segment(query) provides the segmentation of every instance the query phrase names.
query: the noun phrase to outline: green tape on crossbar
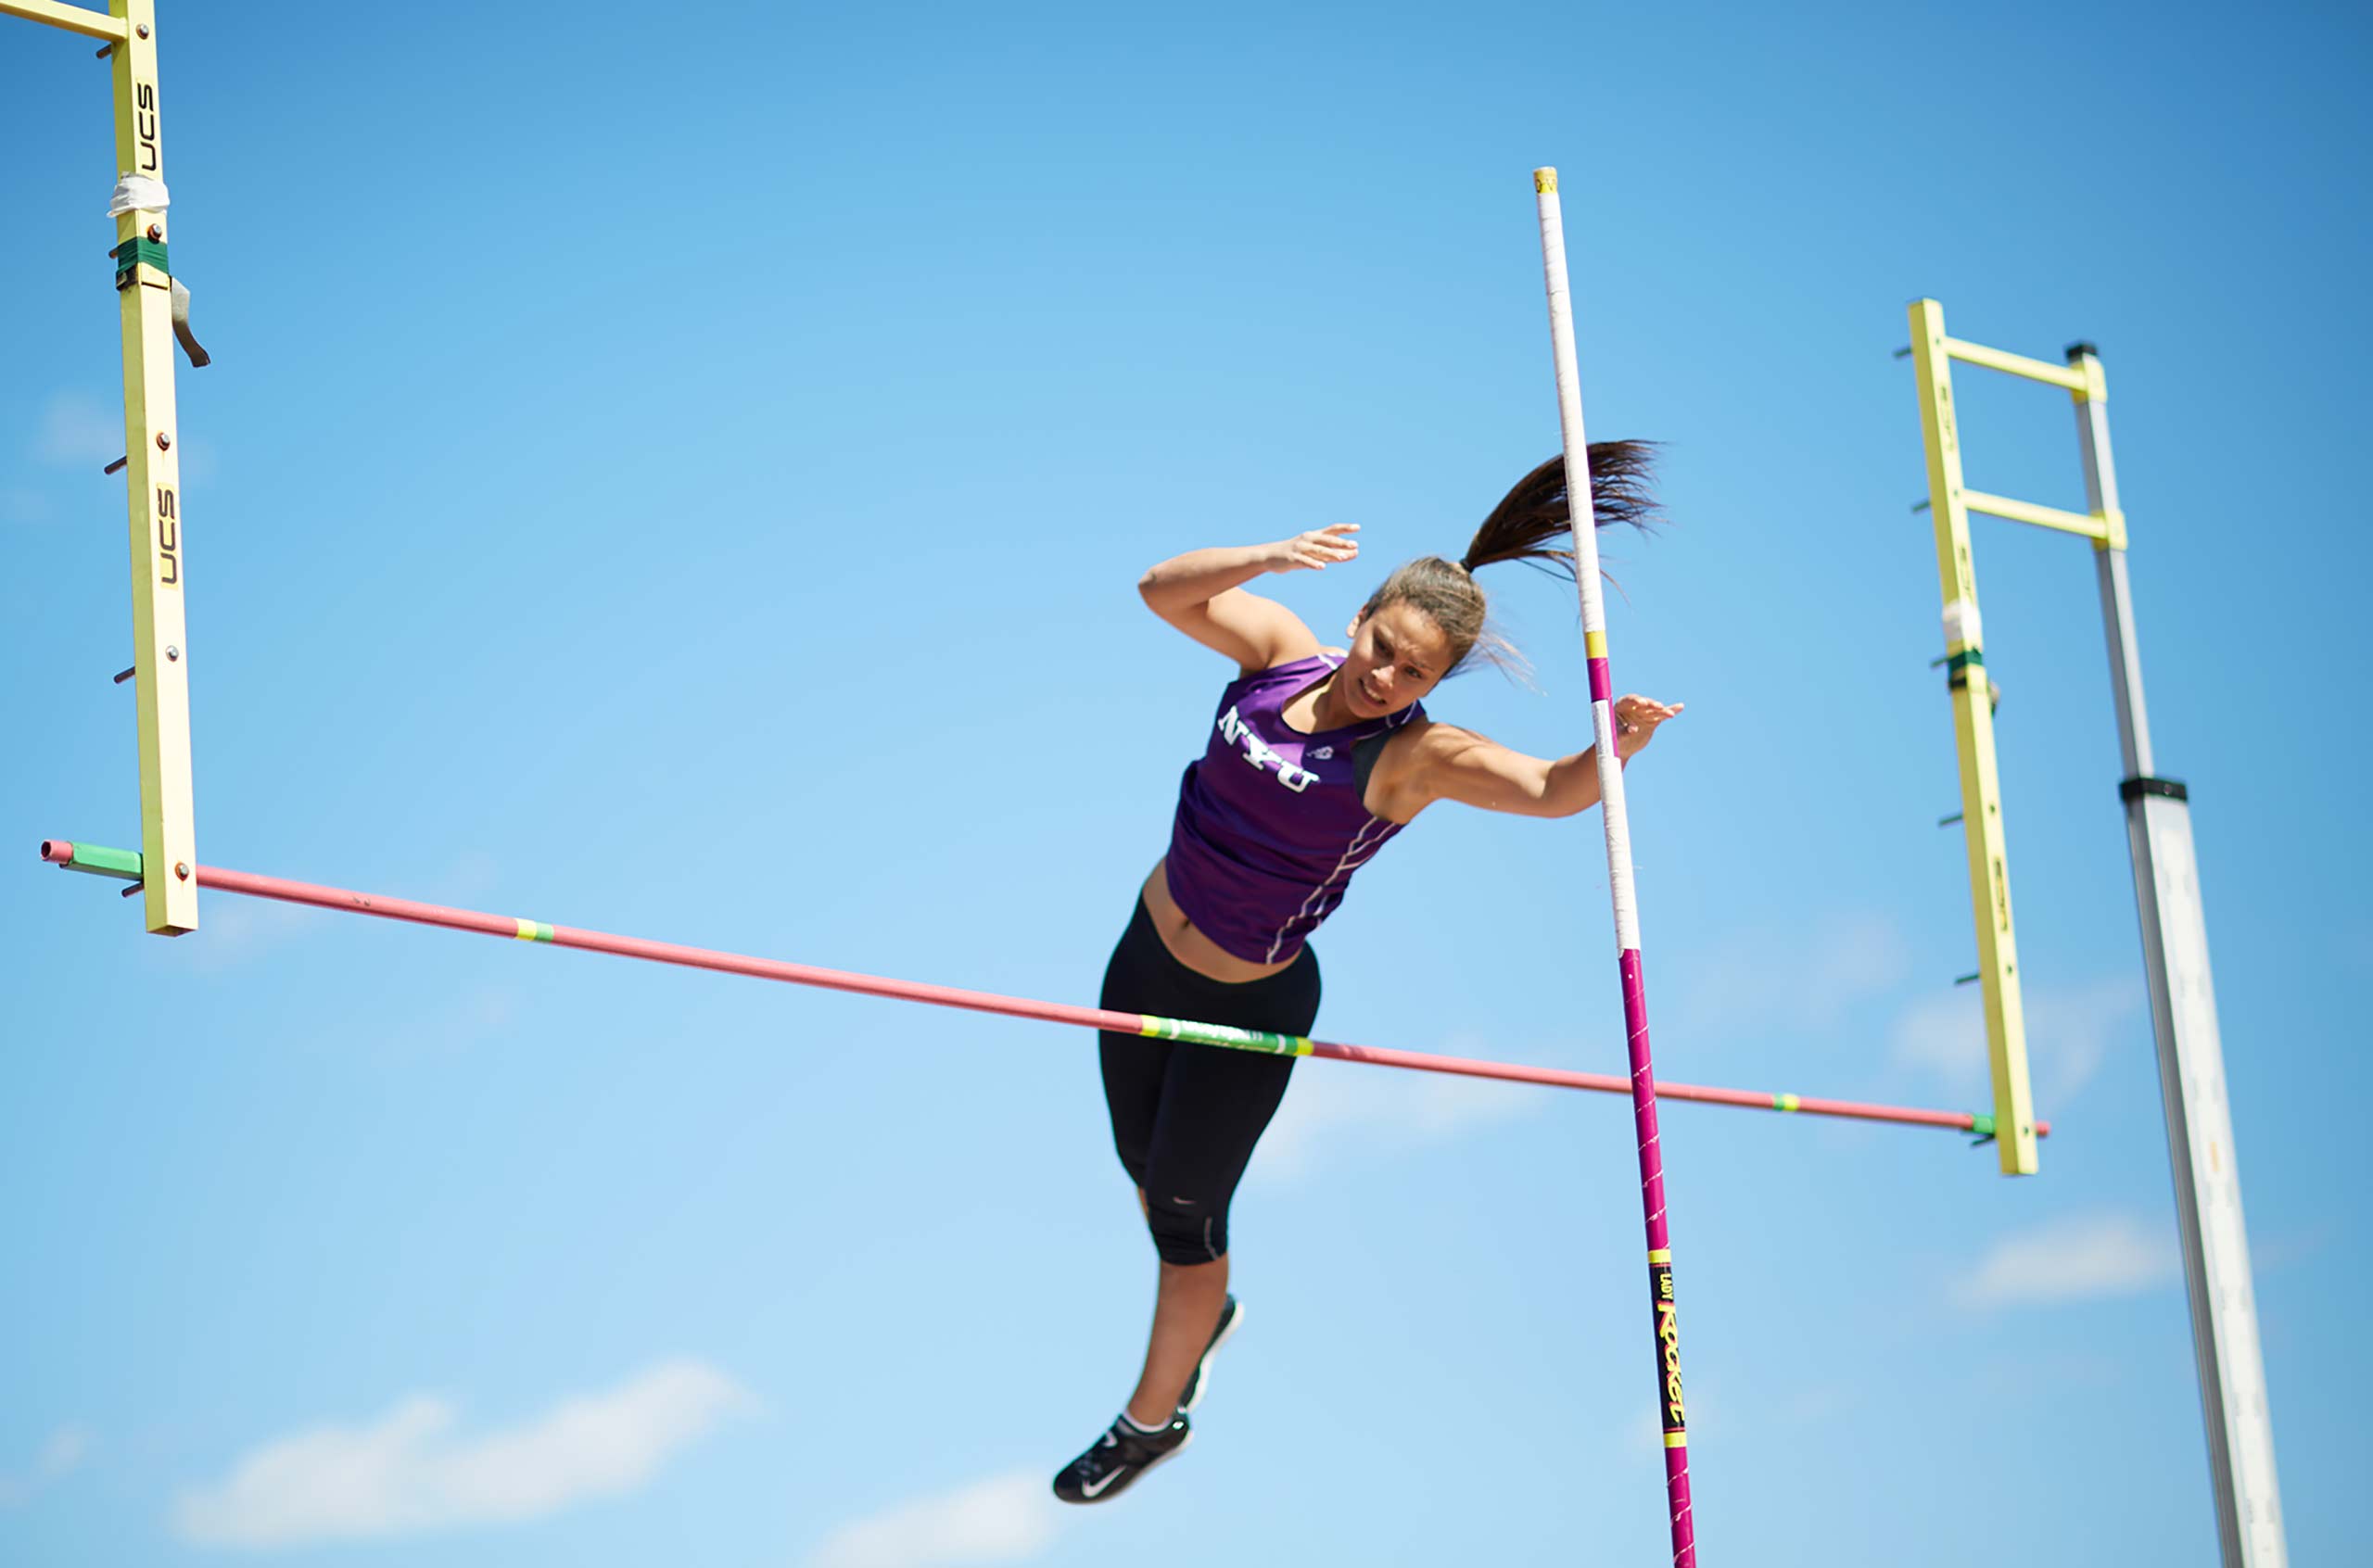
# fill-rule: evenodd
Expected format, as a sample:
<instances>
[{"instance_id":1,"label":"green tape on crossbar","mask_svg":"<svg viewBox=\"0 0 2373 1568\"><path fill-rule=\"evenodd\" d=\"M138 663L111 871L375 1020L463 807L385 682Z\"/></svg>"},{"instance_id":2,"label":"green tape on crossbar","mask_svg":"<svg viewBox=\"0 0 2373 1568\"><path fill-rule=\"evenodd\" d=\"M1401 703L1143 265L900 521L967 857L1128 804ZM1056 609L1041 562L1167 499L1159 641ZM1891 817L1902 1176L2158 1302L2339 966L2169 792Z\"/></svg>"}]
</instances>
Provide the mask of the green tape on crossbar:
<instances>
[{"instance_id":1,"label":"green tape on crossbar","mask_svg":"<svg viewBox=\"0 0 2373 1568\"><path fill-rule=\"evenodd\" d=\"M1148 1037L1186 1041L1189 1043L1275 1055L1304 1056L1311 1054L1311 1043L1307 1038L1266 1031L1145 1016L1141 1018L1141 1033Z\"/></svg>"},{"instance_id":2,"label":"green tape on crossbar","mask_svg":"<svg viewBox=\"0 0 2373 1568\"><path fill-rule=\"evenodd\" d=\"M108 252L116 260L116 286L120 291L129 285L136 266L146 265L171 276L167 244L136 237L123 242Z\"/></svg>"},{"instance_id":3,"label":"green tape on crossbar","mask_svg":"<svg viewBox=\"0 0 2373 1568\"><path fill-rule=\"evenodd\" d=\"M73 844L73 858L59 868L115 878L134 882L143 880L143 857L141 853L78 843Z\"/></svg>"}]
</instances>

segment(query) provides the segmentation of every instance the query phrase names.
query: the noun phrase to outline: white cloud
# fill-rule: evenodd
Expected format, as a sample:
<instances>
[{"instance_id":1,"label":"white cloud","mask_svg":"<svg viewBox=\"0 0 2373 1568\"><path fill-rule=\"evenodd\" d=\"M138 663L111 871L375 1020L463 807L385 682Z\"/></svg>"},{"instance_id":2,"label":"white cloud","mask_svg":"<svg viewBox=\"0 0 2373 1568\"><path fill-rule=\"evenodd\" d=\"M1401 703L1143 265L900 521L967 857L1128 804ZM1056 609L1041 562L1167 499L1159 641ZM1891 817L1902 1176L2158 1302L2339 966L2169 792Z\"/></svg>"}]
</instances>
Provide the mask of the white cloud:
<instances>
[{"instance_id":1,"label":"white cloud","mask_svg":"<svg viewBox=\"0 0 2373 1568\"><path fill-rule=\"evenodd\" d=\"M1737 1437L1736 1425L1728 1420L1727 1401L1718 1396L1709 1406L1705 1386L1690 1385L1684 1386L1684 1409L1689 1437L1697 1442L1714 1435ZM1622 1427L1625 1446L1635 1452L1661 1453L1664 1448L1663 1410L1660 1403L1646 1397L1633 1410ZM1641 1392L1654 1395L1653 1386Z\"/></svg>"},{"instance_id":2,"label":"white cloud","mask_svg":"<svg viewBox=\"0 0 2373 1568\"><path fill-rule=\"evenodd\" d=\"M1034 1471L1017 1471L950 1490L911 1499L836 1529L810 1556L810 1568L979 1568L1028 1562L1050 1546L1062 1521L1062 1505L1052 1497L1045 1476Z\"/></svg>"},{"instance_id":3,"label":"white cloud","mask_svg":"<svg viewBox=\"0 0 2373 1568\"><path fill-rule=\"evenodd\" d=\"M1889 989L1903 977L1909 963L1908 948L1893 921L1875 915L1830 917L1817 921L1806 934L1795 964L1796 1003L1815 1024L1825 1028L1836 1022L1846 1006Z\"/></svg>"},{"instance_id":4,"label":"white cloud","mask_svg":"<svg viewBox=\"0 0 2373 1568\"><path fill-rule=\"evenodd\" d=\"M0 1507L20 1507L35 1495L79 1467L94 1445L94 1436L87 1427L70 1423L56 1430L44 1440L29 1472L22 1475L0 1475Z\"/></svg>"},{"instance_id":5,"label":"white cloud","mask_svg":"<svg viewBox=\"0 0 2373 1568\"><path fill-rule=\"evenodd\" d=\"M2138 980L2114 975L2073 986L2026 987L2023 993L2031 1071L2038 1098L2056 1103L2069 1100L2096 1076L2120 1040L2132 1037L2144 1003ZM1974 984L1916 1000L1899 1014L1892 1030L1891 1052L1897 1064L1923 1069L1965 1094L1983 1089L1991 1079L1981 995Z\"/></svg>"},{"instance_id":6,"label":"white cloud","mask_svg":"<svg viewBox=\"0 0 2373 1568\"><path fill-rule=\"evenodd\" d=\"M1294 1085L1261 1143L1250 1173L1262 1183L1301 1177L1330 1152L1351 1145L1365 1153L1401 1150L1449 1141L1473 1130L1542 1110L1545 1096L1523 1084L1328 1061L1304 1063L1296 1073ZM1481 1056L1480 1041L1453 1041L1452 1055Z\"/></svg>"},{"instance_id":7,"label":"white cloud","mask_svg":"<svg viewBox=\"0 0 2373 1568\"><path fill-rule=\"evenodd\" d=\"M2138 977L2114 975L2068 988L2048 988L2039 992L2030 1010L2030 1051L2039 1051L2037 1091L2051 1098L2066 1101L2096 1076L2121 1038L2149 1039L2147 1023L2135 1030L2128 1026L2145 1013L2143 988Z\"/></svg>"},{"instance_id":8,"label":"white cloud","mask_svg":"<svg viewBox=\"0 0 2373 1568\"><path fill-rule=\"evenodd\" d=\"M458 854L428 885L430 891L414 896L428 897L469 905L486 897L501 885L501 868L495 857L482 849L470 849Z\"/></svg>"},{"instance_id":9,"label":"white cloud","mask_svg":"<svg viewBox=\"0 0 2373 1568\"><path fill-rule=\"evenodd\" d=\"M271 953L291 940L335 918L334 912L282 900L218 895L206 901L197 935L163 950L204 973L227 970ZM442 872L425 882L426 896L467 904L485 892L498 881L493 858L478 852L468 852L451 861ZM493 1024L509 1020L508 998L473 1010Z\"/></svg>"},{"instance_id":10,"label":"white cloud","mask_svg":"<svg viewBox=\"0 0 2373 1568\"><path fill-rule=\"evenodd\" d=\"M501 1046L515 1038L520 1008L520 993L509 986L481 983L439 995L424 1008L387 1017L381 1039L387 1049L408 1058L433 1054L450 1056ZM351 1048L351 1039L340 1041L340 1049Z\"/></svg>"},{"instance_id":11,"label":"white cloud","mask_svg":"<svg viewBox=\"0 0 2373 1568\"><path fill-rule=\"evenodd\" d=\"M1682 982L1676 1006L1676 1024L1690 1036L1703 1038L1744 1025L1763 1032L1780 1019L1800 1033L1834 1031L1850 1007L1892 989L1909 972L1909 950L1893 919L1872 913L1832 913L1771 931L1742 932L1693 957L1685 955L1675 962L1676 978Z\"/></svg>"},{"instance_id":12,"label":"white cloud","mask_svg":"<svg viewBox=\"0 0 2373 1568\"><path fill-rule=\"evenodd\" d=\"M163 950L171 958L205 974L231 970L276 948L303 930L330 918L328 912L280 901L219 896L204 902L197 933Z\"/></svg>"},{"instance_id":13,"label":"white cloud","mask_svg":"<svg viewBox=\"0 0 2373 1568\"><path fill-rule=\"evenodd\" d=\"M1634 1410L1626 1427L1626 1446L1636 1451L1653 1453L1663 1448L1663 1428L1660 1409L1653 1404L1643 1404ZM1685 1405L1689 1397L1685 1391Z\"/></svg>"},{"instance_id":14,"label":"white cloud","mask_svg":"<svg viewBox=\"0 0 2373 1568\"><path fill-rule=\"evenodd\" d=\"M568 1399L530 1422L472 1437L457 1435L453 1407L433 1395L409 1396L374 1423L358 1427L317 1426L270 1442L246 1454L220 1485L184 1491L173 1507L173 1526L183 1539L198 1545L262 1548L339 1539L385 1538L456 1526L527 1521L591 1498L628 1493L648 1483L667 1460L753 1400L725 1375L694 1360L663 1362L608 1390Z\"/></svg>"},{"instance_id":15,"label":"white cloud","mask_svg":"<svg viewBox=\"0 0 2373 1568\"><path fill-rule=\"evenodd\" d=\"M42 462L58 465L103 465L124 454L124 425L121 411L105 409L92 398L70 392L54 394L44 403L36 440L36 454Z\"/></svg>"},{"instance_id":16,"label":"white cloud","mask_svg":"<svg viewBox=\"0 0 2373 1568\"><path fill-rule=\"evenodd\" d=\"M1962 1092L1973 1090L1987 1081L1989 1067L1981 998L1974 986L1924 995L1906 1006L1895 1019L1890 1041L1891 1055L1897 1063L1928 1071Z\"/></svg>"},{"instance_id":17,"label":"white cloud","mask_svg":"<svg viewBox=\"0 0 2373 1568\"><path fill-rule=\"evenodd\" d=\"M459 999L456 1027L448 1039L474 1039L508 1030L515 1020L519 1010L517 994L507 987L481 986L473 989Z\"/></svg>"},{"instance_id":18,"label":"white cloud","mask_svg":"<svg viewBox=\"0 0 2373 1568\"><path fill-rule=\"evenodd\" d=\"M1810 1381L1792 1381L1784 1387L1734 1407L1714 1379L1689 1383L1684 1387L1685 1423L1693 1444L1738 1442L1750 1435L1760 1437L1821 1424L1842 1413L1850 1413L1866 1396L1856 1385L1815 1377ZM1622 1447L1634 1454L1660 1454L1664 1447L1661 1406L1645 1397L1616 1428ZM1650 1388L1638 1391L1644 1396L1655 1392Z\"/></svg>"},{"instance_id":19,"label":"white cloud","mask_svg":"<svg viewBox=\"0 0 2373 1568\"><path fill-rule=\"evenodd\" d=\"M2178 1276L2179 1259L2172 1227L2124 1214L2105 1213L2056 1220L1996 1242L1974 1270L1956 1283L1954 1294L1961 1305L1973 1309L2061 1302L2138 1294L2159 1287Z\"/></svg>"},{"instance_id":20,"label":"white cloud","mask_svg":"<svg viewBox=\"0 0 2373 1568\"><path fill-rule=\"evenodd\" d=\"M2304 1229L2295 1230L2252 1242L2250 1248L2252 1270L2260 1275L2317 1255L2340 1237L2341 1226L2328 1219Z\"/></svg>"}]
</instances>

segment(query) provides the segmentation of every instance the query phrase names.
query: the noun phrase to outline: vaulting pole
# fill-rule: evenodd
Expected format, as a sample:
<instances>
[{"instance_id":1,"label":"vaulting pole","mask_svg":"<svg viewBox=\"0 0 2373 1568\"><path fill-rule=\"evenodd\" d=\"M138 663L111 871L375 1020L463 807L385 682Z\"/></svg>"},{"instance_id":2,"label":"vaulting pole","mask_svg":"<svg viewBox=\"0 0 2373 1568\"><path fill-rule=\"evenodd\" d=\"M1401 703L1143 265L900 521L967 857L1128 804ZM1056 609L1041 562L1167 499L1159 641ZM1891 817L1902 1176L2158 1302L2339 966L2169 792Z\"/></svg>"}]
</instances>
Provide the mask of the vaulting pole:
<instances>
[{"instance_id":1,"label":"vaulting pole","mask_svg":"<svg viewBox=\"0 0 2373 1568\"><path fill-rule=\"evenodd\" d=\"M1596 762L1631 1068L1631 1083L1642 1192L1673 1560L1676 1568L1694 1568L1695 1553L1669 1233L1644 992L1640 936L1621 765L1618 751L1603 593L1593 516L1556 170L1546 167L1534 171L1534 179L1588 670Z\"/></svg>"}]
</instances>

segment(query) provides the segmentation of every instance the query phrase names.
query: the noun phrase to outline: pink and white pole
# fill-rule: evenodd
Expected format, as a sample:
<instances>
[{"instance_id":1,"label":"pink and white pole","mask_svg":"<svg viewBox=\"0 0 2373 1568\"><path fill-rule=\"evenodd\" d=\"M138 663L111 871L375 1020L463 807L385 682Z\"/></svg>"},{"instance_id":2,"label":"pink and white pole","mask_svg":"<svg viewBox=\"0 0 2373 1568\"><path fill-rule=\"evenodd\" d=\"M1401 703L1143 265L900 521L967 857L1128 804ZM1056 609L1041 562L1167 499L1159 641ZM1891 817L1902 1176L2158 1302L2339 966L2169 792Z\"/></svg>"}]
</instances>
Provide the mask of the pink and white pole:
<instances>
[{"instance_id":1,"label":"pink and white pole","mask_svg":"<svg viewBox=\"0 0 2373 1568\"><path fill-rule=\"evenodd\" d=\"M1534 173L1575 555L1586 647L1595 751L1626 1025L1646 1242L1673 1554L1675 1568L1694 1568L1695 1557L1670 1247L1622 767L1618 750L1599 555L1597 550L1556 170L1544 166Z\"/></svg>"}]
</instances>

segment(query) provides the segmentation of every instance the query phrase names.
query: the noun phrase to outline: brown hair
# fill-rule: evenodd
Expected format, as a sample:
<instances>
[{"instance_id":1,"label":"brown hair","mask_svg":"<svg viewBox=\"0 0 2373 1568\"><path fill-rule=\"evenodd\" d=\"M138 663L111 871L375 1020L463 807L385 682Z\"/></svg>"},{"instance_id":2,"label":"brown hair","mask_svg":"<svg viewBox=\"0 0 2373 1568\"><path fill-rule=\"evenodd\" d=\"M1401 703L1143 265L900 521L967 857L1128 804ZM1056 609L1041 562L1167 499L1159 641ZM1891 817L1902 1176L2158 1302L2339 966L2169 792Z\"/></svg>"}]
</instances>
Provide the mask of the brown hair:
<instances>
[{"instance_id":1,"label":"brown hair","mask_svg":"<svg viewBox=\"0 0 2373 1568\"><path fill-rule=\"evenodd\" d=\"M1471 575L1482 567L1504 561L1527 561L1542 570L1574 577L1575 552L1552 541L1569 535L1572 524L1563 454L1549 459L1517 482L1481 524L1463 558L1456 562L1425 556L1397 568L1371 596L1360 613L1364 617L1390 603L1407 602L1432 617L1452 642L1452 669L1458 668L1480 643L1492 662L1522 666L1512 646L1486 630L1487 601ZM1654 442L1620 440L1589 444L1587 454L1592 513L1597 528L1621 524L1643 528L1659 515L1650 489Z\"/></svg>"}]
</instances>

